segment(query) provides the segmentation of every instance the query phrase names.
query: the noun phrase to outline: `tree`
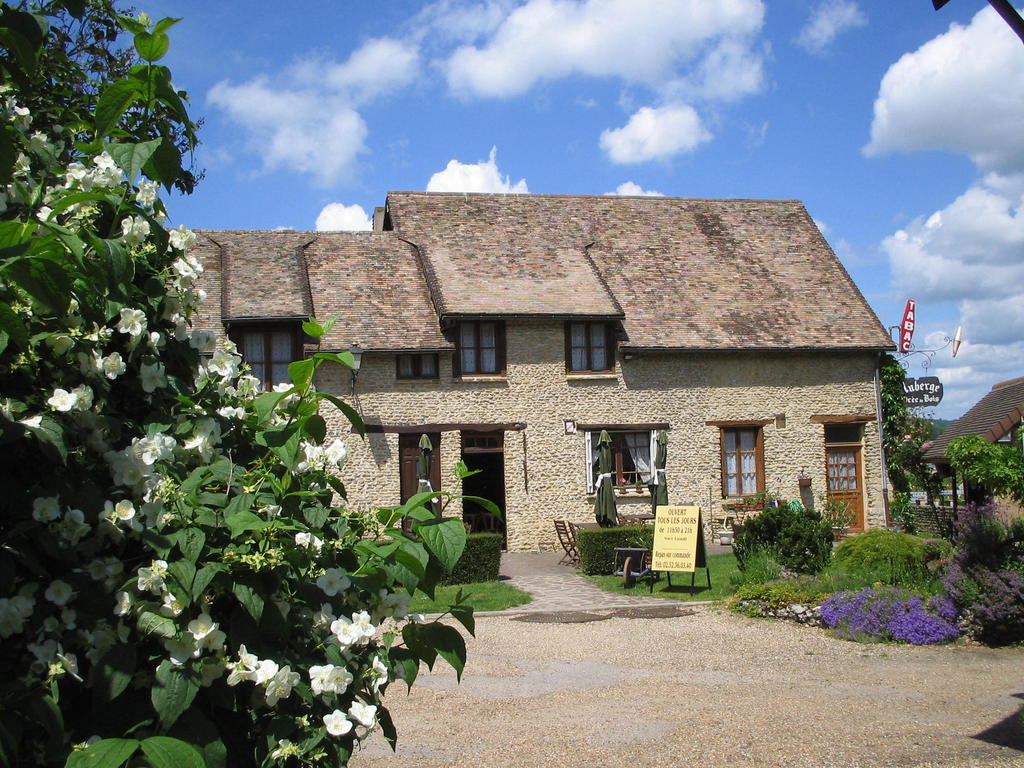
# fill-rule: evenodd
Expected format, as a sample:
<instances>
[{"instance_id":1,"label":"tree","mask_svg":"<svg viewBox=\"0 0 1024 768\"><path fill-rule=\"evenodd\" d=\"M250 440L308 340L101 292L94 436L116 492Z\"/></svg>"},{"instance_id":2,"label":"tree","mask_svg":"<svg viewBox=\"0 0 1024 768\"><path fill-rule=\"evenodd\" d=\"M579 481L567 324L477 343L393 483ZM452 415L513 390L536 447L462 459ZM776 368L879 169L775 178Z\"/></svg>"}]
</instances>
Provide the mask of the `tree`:
<instances>
[{"instance_id":1,"label":"tree","mask_svg":"<svg viewBox=\"0 0 1024 768\"><path fill-rule=\"evenodd\" d=\"M320 406L339 408L360 431L361 419L347 403L313 388L316 371L324 365L352 366L351 355L319 353L289 366L290 384L262 394L230 343L221 345L189 324L202 298L194 283L202 267L188 252L196 236L183 227L168 232L158 190L188 182L178 145L194 146L194 127L168 70L160 65L174 20L119 15L108 0L62 0L33 13L0 3L0 67L9 86L0 97L0 387L0 460L5 468L0 527L0 765L182 765L344 765L355 744L376 726L397 735L381 698L395 678L412 685L420 664L442 657L461 672L466 648L457 629L408 616L409 597L418 589L431 593L439 576L459 559L466 537L461 521L438 519L421 505L441 492L416 495L404 505L363 516L343 509L345 444L328 441ZM141 62L110 83L97 81L87 62L124 55L106 46L119 28L129 31ZM77 49L63 32L70 18L95 36L102 55ZM332 325L309 319L303 331L319 339ZM472 632L472 611L457 604L450 612ZM415 519L412 535L400 528L405 516Z\"/></svg>"}]
</instances>

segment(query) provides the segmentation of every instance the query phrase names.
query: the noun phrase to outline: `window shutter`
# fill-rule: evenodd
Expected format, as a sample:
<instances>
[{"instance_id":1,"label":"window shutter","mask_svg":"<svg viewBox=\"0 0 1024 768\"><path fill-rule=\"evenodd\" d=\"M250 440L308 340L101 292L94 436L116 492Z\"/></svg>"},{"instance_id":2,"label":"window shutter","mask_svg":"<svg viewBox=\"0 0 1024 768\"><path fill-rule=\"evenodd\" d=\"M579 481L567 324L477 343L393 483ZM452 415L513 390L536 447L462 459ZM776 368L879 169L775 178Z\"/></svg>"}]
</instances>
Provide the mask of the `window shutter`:
<instances>
[{"instance_id":1,"label":"window shutter","mask_svg":"<svg viewBox=\"0 0 1024 768\"><path fill-rule=\"evenodd\" d=\"M755 448L757 480L757 491L762 494L765 490L764 447L763 444L763 429L759 428L756 431Z\"/></svg>"},{"instance_id":2,"label":"window shutter","mask_svg":"<svg viewBox=\"0 0 1024 768\"><path fill-rule=\"evenodd\" d=\"M593 450L592 446L593 432L587 430L584 434L585 438L585 458L586 480L587 493L591 494L595 492L592 468L592 456Z\"/></svg>"},{"instance_id":3,"label":"window shutter","mask_svg":"<svg viewBox=\"0 0 1024 768\"><path fill-rule=\"evenodd\" d=\"M720 458L719 466L720 472L721 494L722 498L727 498L728 494L727 489L727 485L725 459L725 441L724 437L725 433L724 429L719 428Z\"/></svg>"}]
</instances>

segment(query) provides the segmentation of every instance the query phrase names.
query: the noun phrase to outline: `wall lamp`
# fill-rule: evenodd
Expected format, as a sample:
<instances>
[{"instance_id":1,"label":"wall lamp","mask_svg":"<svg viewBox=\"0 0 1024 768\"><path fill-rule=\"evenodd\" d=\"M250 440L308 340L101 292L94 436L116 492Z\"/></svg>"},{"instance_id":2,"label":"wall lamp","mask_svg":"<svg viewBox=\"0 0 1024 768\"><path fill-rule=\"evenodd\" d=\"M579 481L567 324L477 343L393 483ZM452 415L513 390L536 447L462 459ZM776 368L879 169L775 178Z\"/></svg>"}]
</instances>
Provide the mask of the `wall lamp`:
<instances>
[{"instance_id":1,"label":"wall lamp","mask_svg":"<svg viewBox=\"0 0 1024 768\"><path fill-rule=\"evenodd\" d=\"M354 395L356 380L361 367L363 351L357 342L351 346L349 350L352 356L353 360L351 368L351 386Z\"/></svg>"}]
</instances>

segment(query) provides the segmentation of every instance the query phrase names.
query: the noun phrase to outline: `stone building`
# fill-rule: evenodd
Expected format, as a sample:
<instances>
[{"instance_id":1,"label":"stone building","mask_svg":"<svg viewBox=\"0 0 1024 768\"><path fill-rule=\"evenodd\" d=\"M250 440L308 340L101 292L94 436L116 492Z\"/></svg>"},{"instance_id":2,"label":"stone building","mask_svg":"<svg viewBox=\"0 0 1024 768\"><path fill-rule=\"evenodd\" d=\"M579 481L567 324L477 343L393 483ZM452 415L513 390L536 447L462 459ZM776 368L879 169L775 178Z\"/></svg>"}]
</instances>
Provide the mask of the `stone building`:
<instances>
[{"instance_id":1,"label":"stone building","mask_svg":"<svg viewBox=\"0 0 1024 768\"><path fill-rule=\"evenodd\" d=\"M799 201L698 200L668 198L394 192L375 214L375 232L204 231L199 241L208 300L199 323L228 332L267 386L286 378L286 364L311 348L301 334L302 318L339 318L319 349L362 351L359 373L331 364L316 385L353 403L369 426L365 440L352 434L340 413L325 413L332 430L344 434L351 456L343 474L352 508L392 505L416 490L415 447L423 433L433 440L434 487L492 498L504 511L503 527L510 550L549 549L556 542L552 520L592 521L597 434L604 428L613 436L614 478L620 513L649 511L648 489L656 430L668 430L667 479L671 504L699 504L707 516L720 512L724 504L764 491L813 503L828 492L848 500L858 514L853 530L885 524L878 410L878 356L893 343ZM463 515L475 528L492 528L495 522L467 503L465 511L456 503L447 513ZM480 472L457 487L453 470L460 460Z\"/></svg>"}]
</instances>

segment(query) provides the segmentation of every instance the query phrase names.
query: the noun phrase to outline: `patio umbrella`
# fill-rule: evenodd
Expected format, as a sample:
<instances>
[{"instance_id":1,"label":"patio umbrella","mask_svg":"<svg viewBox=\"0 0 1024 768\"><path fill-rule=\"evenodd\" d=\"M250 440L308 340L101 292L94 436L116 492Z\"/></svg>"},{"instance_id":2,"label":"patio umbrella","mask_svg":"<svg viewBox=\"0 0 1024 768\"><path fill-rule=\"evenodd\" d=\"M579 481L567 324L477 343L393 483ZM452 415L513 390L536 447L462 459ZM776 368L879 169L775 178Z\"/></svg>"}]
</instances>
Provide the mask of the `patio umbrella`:
<instances>
[{"instance_id":1,"label":"patio umbrella","mask_svg":"<svg viewBox=\"0 0 1024 768\"><path fill-rule=\"evenodd\" d=\"M602 526L612 526L617 524L617 517L612 468L612 441L607 431L602 429L599 437L598 470L595 504L595 515L598 523Z\"/></svg>"},{"instance_id":2,"label":"patio umbrella","mask_svg":"<svg viewBox=\"0 0 1024 768\"><path fill-rule=\"evenodd\" d=\"M652 481L649 487L652 500L652 514L656 514L656 508L660 505L668 505L668 494L666 474L665 470L667 459L667 434L666 430L659 430L656 440L656 449Z\"/></svg>"},{"instance_id":3,"label":"patio umbrella","mask_svg":"<svg viewBox=\"0 0 1024 768\"><path fill-rule=\"evenodd\" d=\"M426 492L436 490L432 488L430 480L432 464L432 457L433 447L428 434L423 434L420 439L418 445L419 452L417 457L416 466L416 470L418 481L418 485L417 492Z\"/></svg>"}]
</instances>

